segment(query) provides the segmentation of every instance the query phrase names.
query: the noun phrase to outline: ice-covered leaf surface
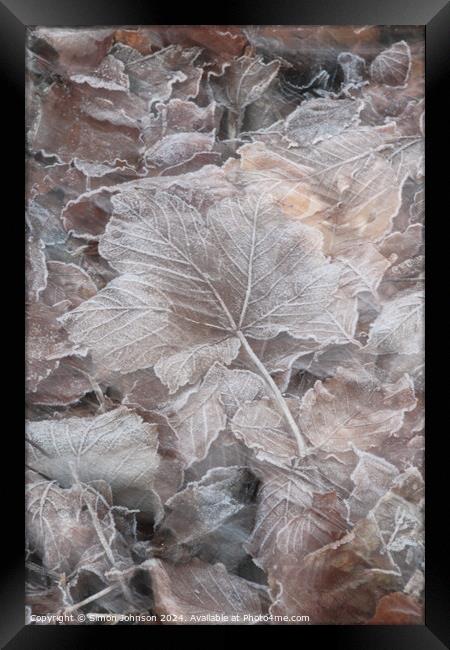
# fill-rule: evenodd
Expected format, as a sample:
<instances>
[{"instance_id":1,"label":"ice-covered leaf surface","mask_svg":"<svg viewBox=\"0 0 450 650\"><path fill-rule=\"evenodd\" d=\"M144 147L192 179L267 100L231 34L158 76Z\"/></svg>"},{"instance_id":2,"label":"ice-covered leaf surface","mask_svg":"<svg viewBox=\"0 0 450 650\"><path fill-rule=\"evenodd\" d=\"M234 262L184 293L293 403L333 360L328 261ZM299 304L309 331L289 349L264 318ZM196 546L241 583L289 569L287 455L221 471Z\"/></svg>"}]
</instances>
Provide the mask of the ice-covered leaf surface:
<instances>
[{"instance_id":1,"label":"ice-covered leaf surface","mask_svg":"<svg viewBox=\"0 0 450 650\"><path fill-rule=\"evenodd\" d=\"M159 560L153 560L148 563L148 570L153 579L155 592L155 608L158 613L175 616L174 623L195 624L217 624L223 616L228 618L221 623L238 623L243 610L250 616L257 617L263 613L264 591L259 587L235 575L229 574L222 564L209 565L198 561L174 567Z\"/></svg>"},{"instance_id":2,"label":"ice-covered leaf surface","mask_svg":"<svg viewBox=\"0 0 450 650\"><path fill-rule=\"evenodd\" d=\"M86 28L35 27L28 30L26 83L26 462L27 472L26 621L58 614L109 614L111 624L120 622L116 615L135 614L134 624L421 624L423 620L424 523L423 516L424 397L424 33L416 26L141 26Z\"/></svg>"},{"instance_id":3,"label":"ice-covered leaf surface","mask_svg":"<svg viewBox=\"0 0 450 650\"><path fill-rule=\"evenodd\" d=\"M195 208L168 194L130 191L113 197L115 212L100 242L100 252L122 275L96 296L68 314L64 320L73 340L88 346L113 369L124 372L154 365L157 374L172 390L198 379L215 360L230 364L238 353L243 337L270 339L282 332L289 332L296 338L314 338L326 343L328 333L313 329L310 324L316 320L328 322L327 309L337 288L341 271L338 266L328 262L320 250L321 240L319 233L293 219L286 219L269 200L254 197L223 201L211 208L204 219Z\"/></svg>"},{"instance_id":4,"label":"ice-covered leaf surface","mask_svg":"<svg viewBox=\"0 0 450 650\"><path fill-rule=\"evenodd\" d=\"M158 445L156 425L146 423L136 414L123 407L95 417L81 418L68 418L58 421L44 420L28 423L26 434L29 445L28 456L28 463L32 469L52 478L64 486L70 486L76 479L86 482L99 479L105 480L111 487L117 504L151 511L152 499L152 486L159 461L157 450Z\"/></svg>"}]
</instances>

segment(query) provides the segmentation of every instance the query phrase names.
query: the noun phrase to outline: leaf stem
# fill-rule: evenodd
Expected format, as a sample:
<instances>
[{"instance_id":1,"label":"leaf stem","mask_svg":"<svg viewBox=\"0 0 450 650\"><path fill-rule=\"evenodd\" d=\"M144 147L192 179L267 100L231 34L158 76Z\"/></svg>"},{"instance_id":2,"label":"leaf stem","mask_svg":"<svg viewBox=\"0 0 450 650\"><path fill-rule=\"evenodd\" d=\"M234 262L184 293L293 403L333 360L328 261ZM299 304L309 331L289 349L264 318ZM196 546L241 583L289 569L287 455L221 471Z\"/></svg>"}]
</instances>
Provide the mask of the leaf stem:
<instances>
[{"instance_id":1,"label":"leaf stem","mask_svg":"<svg viewBox=\"0 0 450 650\"><path fill-rule=\"evenodd\" d=\"M278 387L268 371L251 347L243 333L237 330L237 335L241 342L245 350L271 389L278 407L288 423L296 439L300 457L303 458L306 454L306 449L302 434L289 409Z\"/></svg>"},{"instance_id":2,"label":"leaf stem","mask_svg":"<svg viewBox=\"0 0 450 650\"><path fill-rule=\"evenodd\" d=\"M64 614L67 614L80 608L106 595L115 589L121 586L118 584L113 584L98 592L88 597L82 601L68 607L64 608Z\"/></svg>"}]
</instances>

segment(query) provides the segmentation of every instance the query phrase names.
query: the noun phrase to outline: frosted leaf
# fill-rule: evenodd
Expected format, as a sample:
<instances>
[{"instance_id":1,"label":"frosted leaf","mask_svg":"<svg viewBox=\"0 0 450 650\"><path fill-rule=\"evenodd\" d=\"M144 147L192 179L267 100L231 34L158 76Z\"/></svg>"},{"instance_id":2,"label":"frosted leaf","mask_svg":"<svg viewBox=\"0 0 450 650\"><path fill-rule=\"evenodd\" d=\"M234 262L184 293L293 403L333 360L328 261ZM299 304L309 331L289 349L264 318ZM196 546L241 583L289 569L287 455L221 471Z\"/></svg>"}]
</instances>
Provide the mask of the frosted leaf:
<instances>
[{"instance_id":1,"label":"frosted leaf","mask_svg":"<svg viewBox=\"0 0 450 650\"><path fill-rule=\"evenodd\" d=\"M107 481L113 492L115 503L153 513L159 502L152 490L154 476L159 464L156 425L147 424L137 415L122 406L105 414L93 417L68 418L61 420L45 420L27 423L28 449L28 466L57 481L64 486L71 486L77 479L85 482L100 479Z\"/></svg>"},{"instance_id":2,"label":"frosted leaf","mask_svg":"<svg viewBox=\"0 0 450 650\"><path fill-rule=\"evenodd\" d=\"M238 184L243 183L251 187L260 188L262 192L269 186L282 211L291 216L303 219L325 209L328 205L309 186L305 186L304 179L311 170L295 163L280 152L274 150L261 141L243 145L239 149L240 161L230 160L223 166L230 180Z\"/></svg>"},{"instance_id":3,"label":"frosted leaf","mask_svg":"<svg viewBox=\"0 0 450 650\"><path fill-rule=\"evenodd\" d=\"M175 45L171 45L145 57L141 56L137 57L127 63L125 69L130 79L130 85L132 92L147 100L152 104L174 97L184 100L196 97L199 91L199 85L202 74L202 70L193 64L200 54L200 48L184 49Z\"/></svg>"},{"instance_id":4,"label":"frosted leaf","mask_svg":"<svg viewBox=\"0 0 450 650\"><path fill-rule=\"evenodd\" d=\"M363 81L366 63L363 58L351 52L341 52L337 58L337 62L341 69L343 76L342 86L345 90L349 86L359 86Z\"/></svg>"},{"instance_id":5,"label":"frosted leaf","mask_svg":"<svg viewBox=\"0 0 450 650\"><path fill-rule=\"evenodd\" d=\"M218 437L212 442L207 456L202 460L191 465L186 472L186 478L191 481L199 481L210 470L219 467L249 466L249 457L251 453L243 444L239 442L235 436L227 429L219 433Z\"/></svg>"},{"instance_id":6,"label":"frosted leaf","mask_svg":"<svg viewBox=\"0 0 450 650\"><path fill-rule=\"evenodd\" d=\"M244 150L246 156L251 155L252 169L260 170L254 178L278 185L282 180L283 195L278 200L293 214L297 211L298 216L321 230L325 237L325 248L332 253L336 247L360 240L377 241L391 229L393 220L401 206L401 190L404 182L417 160L416 153L405 148L394 125L390 125L374 128L362 126L347 129L341 133L317 143L314 147L308 146L290 147L287 141L276 135L267 135L267 146L272 151L267 155L263 150L255 159L253 151ZM261 144L256 143L251 146L261 150ZM384 149L389 150L389 155L382 156Z\"/></svg>"},{"instance_id":7,"label":"frosted leaf","mask_svg":"<svg viewBox=\"0 0 450 650\"><path fill-rule=\"evenodd\" d=\"M134 407L148 411L164 411L167 406L171 401L171 397L167 388L158 378L152 370L141 370L125 375L118 373L113 373L113 377L111 381L122 397L122 403L127 406Z\"/></svg>"},{"instance_id":8,"label":"frosted leaf","mask_svg":"<svg viewBox=\"0 0 450 650\"><path fill-rule=\"evenodd\" d=\"M70 307L74 308L97 293L97 288L88 274L75 264L68 264L63 262L53 261L48 261L48 273L47 286L41 297L42 301L50 306L66 300L70 302Z\"/></svg>"},{"instance_id":9,"label":"frosted leaf","mask_svg":"<svg viewBox=\"0 0 450 650\"><path fill-rule=\"evenodd\" d=\"M78 401L83 395L96 389L96 383L90 376L93 372L92 365L89 360L83 357L74 355L62 358L56 368L50 372L48 376L40 381L35 392L29 393L26 398L30 403L51 406L59 406L71 404Z\"/></svg>"},{"instance_id":10,"label":"frosted leaf","mask_svg":"<svg viewBox=\"0 0 450 650\"><path fill-rule=\"evenodd\" d=\"M258 99L266 90L279 71L280 62L275 60L264 63L262 57L252 57L244 55L228 64L222 74L218 75L214 72L209 75L209 80L215 100L221 105L235 113L240 113L244 108Z\"/></svg>"},{"instance_id":11,"label":"frosted leaf","mask_svg":"<svg viewBox=\"0 0 450 650\"><path fill-rule=\"evenodd\" d=\"M297 359L294 364L294 369L305 371L317 378L324 379L334 375L339 367L357 369L362 360L366 361L360 351L360 346L354 343L350 343L347 345L330 345L318 350L314 353Z\"/></svg>"},{"instance_id":12,"label":"frosted leaf","mask_svg":"<svg viewBox=\"0 0 450 650\"><path fill-rule=\"evenodd\" d=\"M217 438L219 432L225 429L228 417L232 417L242 403L260 397L266 393L267 389L263 380L250 371L238 370L230 370L216 363L206 375L200 389L188 397L187 402L170 417L170 422L178 437L180 450L189 465L205 458L213 441Z\"/></svg>"},{"instance_id":13,"label":"frosted leaf","mask_svg":"<svg viewBox=\"0 0 450 650\"><path fill-rule=\"evenodd\" d=\"M336 135L358 122L358 116L362 106L360 102L349 99L336 100L324 99L313 99L303 103L285 119L283 128L285 135L302 146L313 145L322 140Z\"/></svg>"},{"instance_id":14,"label":"frosted leaf","mask_svg":"<svg viewBox=\"0 0 450 650\"><path fill-rule=\"evenodd\" d=\"M210 534L244 509L250 501L256 488L257 482L255 478L247 468L237 467L211 469L199 482L189 483L185 489L179 492L166 502L168 513L162 523L160 531L171 531L177 544L191 545L197 543L204 537Z\"/></svg>"},{"instance_id":15,"label":"frosted leaf","mask_svg":"<svg viewBox=\"0 0 450 650\"><path fill-rule=\"evenodd\" d=\"M42 98L41 117L31 146L34 151L44 151L47 155L54 154L63 162L69 162L76 157L89 162L115 164L118 160L135 167L139 166L142 154L141 129L140 123L145 111L145 103L122 92L118 98L114 91L100 90L87 85L68 82L63 85L53 84ZM72 128L67 128L68 123L73 124ZM63 104L65 111L60 111Z\"/></svg>"},{"instance_id":16,"label":"frosted leaf","mask_svg":"<svg viewBox=\"0 0 450 650\"><path fill-rule=\"evenodd\" d=\"M182 132L165 136L145 152L145 158L147 166L157 168L172 167L186 162L190 160L196 155L202 153L211 151L214 143L214 135L204 133Z\"/></svg>"},{"instance_id":17,"label":"frosted leaf","mask_svg":"<svg viewBox=\"0 0 450 650\"><path fill-rule=\"evenodd\" d=\"M170 301L158 292L154 285L141 276L125 275L114 280L96 296L68 314L64 324L70 326L73 338L87 339L89 346L93 348L93 356L108 368L122 372L129 372L142 368L154 366L156 375L174 392L180 387L201 377L216 360L229 364L239 351L239 341L234 337L230 337L220 330L211 330L207 327L189 327L189 319L185 318L181 309L181 319L175 320L176 312L171 320L166 314L170 312Z\"/></svg>"},{"instance_id":18,"label":"frosted leaf","mask_svg":"<svg viewBox=\"0 0 450 650\"><path fill-rule=\"evenodd\" d=\"M152 411L150 415L145 417L156 424L158 428L158 448L159 462L154 475L153 489L158 496L163 506L168 499L178 492L183 484L184 478L184 474L185 462L179 451L177 438L165 415L156 411ZM162 518L162 514L158 509L155 523L158 524Z\"/></svg>"},{"instance_id":19,"label":"frosted leaf","mask_svg":"<svg viewBox=\"0 0 450 650\"><path fill-rule=\"evenodd\" d=\"M414 195L413 202L410 208L411 223L423 223L425 216L425 192L424 188L420 188Z\"/></svg>"},{"instance_id":20,"label":"frosted leaf","mask_svg":"<svg viewBox=\"0 0 450 650\"><path fill-rule=\"evenodd\" d=\"M332 301L323 309L322 313L318 314L311 321L310 326L315 340L323 344L326 343L344 344L355 343L354 336L358 318L358 309L357 300L346 295L345 288L340 285ZM341 273L340 282L345 282L345 273Z\"/></svg>"},{"instance_id":21,"label":"frosted leaf","mask_svg":"<svg viewBox=\"0 0 450 650\"><path fill-rule=\"evenodd\" d=\"M372 324L366 349L367 352L381 354L410 354L421 353L423 349L423 320L424 300L423 291L416 291L402 294L385 303L380 314Z\"/></svg>"},{"instance_id":22,"label":"frosted leaf","mask_svg":"<svg viewBox=\"0 0 450 650\"><path fill-rule=\"evenodd\" d=\"M367 450L374 447L401 428L405 412L412 410L416 404L413 385L407 374L393 384L381 384L372 376L361 372L356 376L351 370L339 369L334 377L323 382L319 381L302 398L299 417L303 431L313 445L331 453L349 450L353 444L360 449Z\"/></svg>"},{"instance_id":23,"label":"frosted leaf","mask_svg":"<svg viewBox=\"0 0 450 650\"><path fill-rule=\"evenodd\" d=\"M237 411L232 421L232 430L239 440L243 441L246 446L253 450L258 460L268 460L274 462L283 462L287 464L299 455L295 439L290 435L286 425L285 418L281 415L277 406L272 400L267 399L245 404ZM286 402L295 415L299 404L294 400L290 400Z\"/></svg>"},{"instance_id":24,"label":"frosted leaf","mask_svg":"<svg viewBox=\"0 0 450 650\"><path fill-rule=\"evenodd\" d=\"M27 306L26 319L26 376L27 388L32 391L36 390L40 381L48 377L51 372L57 368L61 359L67 356L78 353L79 347L68 340L66 332L57 319L69 306L69 302L65 301L52 307L46 305L40 302L36 303L31 303Z\"/></svg>"},{"instance_id":25,"label":"frosted leaf","mask_svg":"<svg viewBox=\"0 0 450 650\"><path fill-rule=\"evenodd\" d=\"M46 51L48 58L47 65L51 64L56 65L60 72L67 74L91 70L100 64L112 44L114 32L111 28L80 29L76 28L57 29L49 27L38 27L31 32L31 50ZM44 42L45 47L41 48Z\"/></svg>"},{"instance_id":26,"label":"frosted leaf","mask_svg":"<svg viewBox=\"0 0 450 650\"><path fill-rule=\"evenodd\" d=\"M393 480L399 473L398 469L383 458L372 454L355 449L358 459L358 463L355 469L351 475L351 478L355 486L347 501L349 510L349 519L354 522L366 516L368 512L387 491L391 486Z\"/></svg>"},{"instance_id":27,"label":"frosted leaf","mask_svg":"<svg viewBox=\"0 0 450 650\"><path fill-rule=\"evenodd\" d=\"M262 484L259 490L257 500L257 512L255 526L247 545L248 551L255 559L257 565L266 568L277 562L282 555L278 546L278 542L284 545L285 541L282 537L278 541L278 533L287 527L291 526L298 517L304 516L306 510L312 506L313 494L316 490L315 480L310 477L309 472L295 471L291 469L278 467L270 465L264 465L260 469Z\"/></svg>"},{"instance_id":28,"label":"frosted leaf","mask_svg":"<svg viewBox=\"0 0 450 650\"><path fill-rule=\"evenodd\" d=\"M44 566L52 572L69 576L81 570L93 572L103 579L107 571L113 568L124 569L132 564L129 543L117 529L112 506L111 495L107 484L101 481L89 485L77 484L69 489L61 488L56 482L44 480L38 474L30 473L26 487L26 504L27 532L30 545L41 555Z\"/></svg>"},{"instance_id":29,"label":"frosted leaf","mask_svg":"<svg viewBox=\"0 0 450 650\"><path fill-rule=\"evenodd\" d=\"M320 250L321 238L313 230L280 215L270 202L253 199L222 202L211 209L205 222L197 210L175 197L136 191L113 196L117 214L110 222L100 244L101 253L117 271L127 274L111 282L107 288L66 316L64 320L74 340L83 341L113 370L130 371L154 365L156 373L173 391L187 382L197 380L216 360L228 364L238 353L242 335L260 339L273 337L284 330L297 337L333 338L327 330L324 335L311 333L310 325L331 301L339 279L339 270L325 259Z\"/></svg>"},{"instance_id":30,"label":"frosted leaf","mask_svg":"<svg viewBox=\"0 0 450 650\"><path fill-rule=\"evenodd\" d=\"M306 508L302 514L292 518L277 533L277 545L282 555L294 557L299 560L306 555L338 539L344 535L348 527L346 509L341 499L333 492L322 494L314 494L310 508Z\"/></svg>"},{"instance_id":31,"label":"frosted leaf","mask_svg":"<svg viewBox=\"0 0 450 650\"><path fill-rule=\"evenodd\" d=\"M212 386L217 386L220 396L220 400L227 418L232 418L235 413L243 403L258 399L267 393L267 387L265 383L259 376L252 372L245 370L231 370L219 364L215 364L209 371L204 380L203 387Z\"/></svg>"},{"instance_id":32,"label":"frosted leaf","mask_svg":"<svg viewBox=\"0 0 450 650\"><path fill-rule=\"evenodd\" d=\"M418 223L408 226L404 232L395 232L386 237L379 248L383 255L391 260L391 266L386 272L379 290L383 300L392 299L406 290L423 289L424 271L424 226Z\"/></svg>"},{"instance_id":33,"label":"frosted leaf","mask_svg":"<svg viewBox=\"0 0 450 650\"><path fill-rule=\"evenodd\" d=\"M37 240L29 236L26 241L26 254L25 258L26 266L26 294L27 300L34 302L38 300L40 295L45 288L47 284L48 275L45 254L45 246L41 240Z\"/></svg>"},{"instance_id":34,"label":"frosted leaf","mask_svg":"<svg viewBox=\"0 0 450 650\"><path fill-rule=\"evenodd\" d=\"M222 564L209 565L198 560L194 560L187 564L174 565L160 560L150 560L147 564L149 573L152 579L156 613L179 617L183 617L183 624L207 624L211 622L207 617L220 616L236 616L241 617L244 613L256 616L262 613L263 590L258 586L228 572Z\"/></svg>"},{"instance_id":35,"label":"frosted leaf","mask_svg":"<svg viewBox=\"0 0 450 650\"><path fill-rule=\"evenodd\" d=\"M403 587L407 583L417 568L423 568L424 559L423 536L424 514L424 484L420 472L414 467L409 467L406 471L398 476L390 489L378 502L368 516L376 523L387 555L395 566L402 577Z\"/></svg>"},{"instance_id":36,"label":"frosted leaf","mask_svg":"<svg viewBox=\"0 0 450 650\"><path fill-rule=\"evenodd\" d=\"M252 348L271 374L276 373L283 373L289 371L300 357L309 355L311 352L320 348L320 344L315 339L295 339L290 335L283 333L272 339L262 341L254 339L248 339ZM247 363L245 351L240 351L239 355L234 363L245 366Z\"/></svg>"},{"instance_id":37,"label":"frosted leaf","mask_svg":"<svg viewBox=\"0 0 450 650\"><path fill-rule=\"evenodd\" d=\"M171 419L171 424L178 436L180 450L188 466L194 462L205 458L211 444L226 425L225 413L220 402L217 386L213 385L204 387L190 397L188 401Z\"/></svg>"},{"instance_id":38,"label":"frosted leaf","mask_svg":"<svg viewBox=\"0 0 450 650\"><path fill-rule=\"evenodd\" d=\"M337 257L344 267L344 271L341 277L341 285L349 294L353 296L359 293L368 291L375 295L378 287L386 270L390 267L390 261L383 255L377 251L376 247L370 243L365 242L358 245L349 246L340 251Z\"/></svg>"},{"instance_id":39,"label":"frosted leaf","mask_svg":"<svg viewBox=\"0 0 450 650\"><path fill-rule=\"evenodd\" d=\"M338 541L329 544L309 554L299 564L294 557L290 557L276 569L272 571L269 580L273 601L270 612L275 615L303 615L308 612L310 624L359 624L367 622L374 612L377 603L380 597L400 587L400 581L393 564L386 556L375 523L362 520L353 530Z\"/></svg>"},{"instance_id":40,"label":"frosted leaf","mask_svg":"<svg viewBox=\"0 0 450 650\"><path fill-rule=\"evenodd\" d=\"M318 195L331 206L323 213L315 213L307 221L319 227L324 234L329 249L341 244L349 244L356 239L378 240L392 228L392 219L396 216L401 204L401 189L407 174L406 170L401 173L394 173L391 163L381 155L383 150L395 136L392 127L369 128L361 126L343 132L318 144L313 148L300 148L284 153L287 157L303 167L308 167L312 170L304 174L303 182L311 186ZM393 152L400 149L400 144Z\"/></svg>"},{"instance_id":41,"label":"frosted leaf","mask_svg":"<svg viewBox=\"0 0 450 650\"><path fill-rule=\"evenodd\" d=\"M65 242L67 238L67 233L64 229L60 217L60 210L51 199L49 201L45 195L41 195L35 199L28 202L26 213L26 221L35 237L41 239L45 245L61 244ZM53 199L55 197L50 195Z\"/></svg>"},{"instance_id":42,"label":"frosted leaf","mask_svg":"<svg viewBox=\"0 0 450 650\"><path fill-rule=\"evenodd\" d=\"M127 92L129 89L129 80L124 71L125 67L123 63L112 55L107 55L102 61L98 68L89 74L77 74L71 76L71 80L77 83L81 84L85 83L94 88L102 88L109 90Z\"/></svg>"},{"instance_id":43,"label":"frosted leaf","mask_svg":"<svg viewBox=\"0 0 450 650\"><path fill-rule=\"evenodd\" d=\"M424 228L422 224L417 223L408 226L404 232L393 232L385 238L379 246L379 250L385 258L392 258L395 264L397 264L414 257L422 253L424 246Z\"/></svg>"},{"instance_id":44,"label":"frosted leaf","mask_svg":"<svg viewBox=\"0 0 450 650\"><path fill-rule=\"evenodd\" d=\"M191 133L192 136L199 133L209 133L219 126L220 111L214 101L204 107L200 107L192 101L185 101L178 99L171 99L168 103L156 105L156 116L150 115L148 126L144 128L143 137L146 144L150 147L157 144L164 136L180 133Z\"/></svg>"},{"instance_id":45,"label":"frosted leaf","mask_svg":"<svg viewBox=\"0 0 450 650\"><path fill-rule=\"evenodd\" d=\"M379 54L372 62L370 66L370 73L371 77L374 82L391 86L401 86L405 84L409 75L411 64L411 53L408 45L405 41L401 41L394 44L390 47Z\"/></svg>"}]
</instances>

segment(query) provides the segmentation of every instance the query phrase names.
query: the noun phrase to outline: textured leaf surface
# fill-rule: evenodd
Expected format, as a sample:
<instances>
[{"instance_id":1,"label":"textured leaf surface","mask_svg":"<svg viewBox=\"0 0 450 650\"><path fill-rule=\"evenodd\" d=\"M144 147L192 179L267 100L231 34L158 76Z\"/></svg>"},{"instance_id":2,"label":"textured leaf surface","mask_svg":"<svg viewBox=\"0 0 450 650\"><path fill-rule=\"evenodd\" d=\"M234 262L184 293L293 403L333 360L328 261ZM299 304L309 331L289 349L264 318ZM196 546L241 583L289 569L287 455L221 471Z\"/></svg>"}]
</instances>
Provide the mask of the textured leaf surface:
<instances>
[{"instance_id":1,"label":"textured leaf surface","mask_svg":"<svg viewBox=\"0 0 450 650\"><path fill-rule=\"evenodd\" d=\"M319 318L323 307L330 303L339 278L339 269L326 261L320 250L320 235L296 222L284 219L269 202L253 200L225 201L209 211L206 223L194 208L166 194L152 196L145 192L132 192L113 197L118 215L111 220L101 243L101 252L117 270L124 274L91 301L87 301L64 319L74 340L84 342L114 370L131 371L154 364L157 375L173 389L196 379L216 360L230 363L241 346L235 331L254 338L270 338L285 330L298 338L311 336L310 322ZM177 343L177 331L183 334L183 345ZM332 320L325 316L325 324Z\"/></svg>"},{"instance_id":2,"label":"textured leaf surface","mask_svg":"<svg viewBox=\"0 0 450 650\"><path fill-rule=\"evenodd\" d=\"M138 416L124 407L93 418L69 418L59 421L46 420L28 423L27 429L28 449L28 464L34 469L53 479L58 480L62 486L71 486L77 479L86 482L99 479L107 481L112 489L117 504L128 506L137 506L151 512L155 507L155 497L151 490L155 472L158 466L156 426L147 424Z\"/></svg>"},{"instance_id":3,"label":"textured leaf surface","mask_svg":"<svg viewBox=\"0 0 450 650\"><path fill-rule=\"evenodd\" d=\"M419 292L409 292L395 298L384 305L380 314L373 323L370 332L367 348L369 352L376 351L380 354L395 353L400 354L412 354L423 351L423 321L424 299L423 292Z\"/></svg>"},{"instance_id":4,"label":"textured leaf surface","mask_svg":"<svg viewBox=\"0 0 450 650\"><path fill-rule=\"evenodd\" d=\"M424 174L425 46L423 26L245 26L121 25L103 28L30 27L26 41L26 360L27 468L26 621L36 615L84 613L142 615L133 624L180 624L240 623L303 624L422 624L424 593L423 473L424 469ZM279 615L271 621L243 619L243 615Z\"/></svg>"},{"instance_id":5,"label":"textured leaf surface","mask_svg":"<svg viewBox=\"0 0 450 650\"><path fill-rule=\"evenodd\" d=\"M177 616L187 617L189 624L208 624L208 616L221 615L240 615L244 611L254 616L262 613L261 590L245 580L228 573L222 564L208 565L197 560L185 565L172 566L168 563L153 559L149 564L149 569L155 593L156 610L161 614L171 614Z\"/></svg>"},{"instance_id":6,"label":"textured leaf surface","mask_svg":"<svg viewBox=\"0 0 450 650\"><path fill-rule=\"evenodd\" d=\"M329 452L347 451L354 445L361 449L369 449L377 446L383 440L399 430L403 423L404 413L413 409L416 404L413 385L409 377L405 375L394 384L382 385L370 375L355 378L352 372L340 370L335 377L324 382L317 382L315 386L306 393L302 400L299 416L304 432L314 445Z\"/></svg>"},{"instance_id":7,"label":"textured leaf surface","mask_svg":"<svg viewBox=\"0 0 450 650\"><path fill-rule=\"evenodd\" d=\"M102 578L105 571L114 567L123 568L131 564L130 554L125 540L117 530L107 484L103 482L90 485L77 484L68 489L61 488L56 482L47 481L32 472L26 488L27 520L27 528L31 543L42 554L45 567L53 572L71 574L81 569L97 573Z\"/></svg>"},{"instance_id":8,"label":"textured leaf surface","mask_svg":"<svg viewBox=\"0 0 450 650\"><path fill-rule=\"evenodd\" d=\"M394 44L389 48L380 53L371 64L370 69L370 73L373 80L378 83L386 84L390 86L400 86L405 83L409 74L411 63L411 55L409 46L405 41L401 41Z\"/></svg>"}]
</instances>

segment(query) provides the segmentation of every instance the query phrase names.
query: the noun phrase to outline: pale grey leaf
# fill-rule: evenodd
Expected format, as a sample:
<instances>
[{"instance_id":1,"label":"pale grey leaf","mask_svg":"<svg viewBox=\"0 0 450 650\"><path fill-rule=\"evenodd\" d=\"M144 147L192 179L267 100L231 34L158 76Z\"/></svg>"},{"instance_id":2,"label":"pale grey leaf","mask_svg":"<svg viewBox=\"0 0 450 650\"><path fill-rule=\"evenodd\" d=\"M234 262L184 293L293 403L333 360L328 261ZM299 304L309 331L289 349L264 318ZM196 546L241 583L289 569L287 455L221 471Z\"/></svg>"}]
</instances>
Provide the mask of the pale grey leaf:
<instances>
[{"instance_id":1,"label":"pale grey leaf","mask_svg":"<svg viewBox=\"0 0 450 650\"><path fill-rule=\"evenodd\" d=\"M329 452L341 452L351 449L352 445L364 450L376 447L384 440L401 428L405 412L412 410L417 405L412 382L408 375L404 375L394 384L382 384L372 375L361 370L356 375L351 369L339 369L335 376L323 382L319 381L303 396L298 416L304 433L314 446Z\"/></svg>"},{"instance_id":2,"label":"pale grey leaf","mask_svg":"<svg viewBox=\"0 0 450 650\"><path fill-rule=\"evenodd\" d=\"M27 463L33 469L59 482L62 486L67 487L79 480L86 482L99 479L105 480L111 486L116 504L140 509L148 513L158 513L158 499L152 490L155 474L159 464L156 425L146 424L140 416L122 407L98 416L36 421L27 423Z\"/></svg>"},{"instance_id":3,"label":"pale grey leaf","mask_svg":"<svg viewBox=\"0 0 450 650\"><path fill-rule=\"evenodd\" d=\"M320 249L322 239L316 231L280 214L269 199L224 200L211 209L205 221L196 209L177 198L163 193L153 195L147 191L126 191L111 198L117 209L101 241L100 250L112 266L126 275L112 281L107 288L66 316L64 322L71 332L72 339L86 344L112 369L124 372L154 366L157 376L174 391L180 386L198 379L216 360L228 364L237 356L243 335L259 339L272 338L284 330L297 338L314 338L320 341L336 340L335 318L323 309L332 304L341 269L326 260Z\"/></svg>"},{"instance_id":4,"label":"pale grey leaf","mask_svg":"<svg viewBox=\"0 0 450 650\"><path fill-rule=\"evenodd\" d=\"M322 140L327 139L340 133L351 126L358 124L359 114L363 103L350 99L343 99L338 101L329 99L313 99L304 102L289 115L284 122L284 132L287 137L303 146L311 146Z\"/></svg>"},{"instance_id":5,"label":"pale grey leaf","mask_svg":"<svg viewBox=\"0 0 450 650\"><path fill-rule=\"evenodd\" d=\"M258 99L266 90L278 73L280 62L275 60L265 63L261 57L252 57L245 55L228 63L221 75L213 72L209 76L209 81L216 101L237 114L244 108Z\"/></svg>"},{"instance_id":6,"label":"pale grey leaf","mask_svg":"<svg viewBox=\"0 0 450 650\"><path fill-rule=\"evenodd\" d=\"M340 251L337 257L344 267L344 271L341 277L341 285L350 295L354 296L359 293L368 291L376 295L376 292L385 272L389 267L391 262L378 251L374 245L368 242L363 243L347 247Z\"/></svg>"},{"instance_id":7,"label":"pale grey leaf","mask_svg":"<svg viewBox=\"0 0 450 650\"><path fill-rule=\"evenodd\" d=\"M424 483L420 472L414 467L410 467L396 478L390 490L383 495L367 517L376 523L387 555L401 573L403 586L410 579L417 568L423 569L424 558L423 537L424 515Z\"/></svg>"},{"instance_id":8,"label":"pale grey leaf","mask_svg":"<svg viewBox=\"0 0 450 650\"><path fill-rule=\"evenodd\" d=\"M361 451L355 448L355 452L358 457L358 463L351 475L354 487L347 500L349 511L349 520L355 522L367 515L368 513L377 502L390 488L394 479L399 473L398 469L382 457Z\"/></svg>"},{"instance_id":9,"label":"pale grey leaf","mask_svg":"<svg viewBox=\"0 0 450 650\"><path fill-rule=\"evenodd\" d=\"M248 448L252 449L259 460L266 460L273 462L283 462L287 465L298 456L298 450L296 442L287 428L285 419L273 401L268 399L248 403L240 407L232 421L232 431ZM296 414L298 410L298 403L294 400L287 400L288 407Z\"/></svg>"},{"instance_id":10,"label":"pale grey leaf","mask_svg":"<svg viewBox=\"0 0 450 650\"><path fill-rule=\"evenodd\" d=\"M404 293L385 303L380 314L372 324L367 345L365 350L373 354L414 354L423 352L424 296L422 290Z\"/></svg>"},{"instance_id":11,"label":"pale grey leaf","mask_svg":"<svg viewBox=\"0 0 450 650\"><path fill-rule=\"evenodd\" d=\"M160 526L160 531L171 531L177 544L194 544L213 532L245 508L251 500L257 483L255 478L247 468L241 467L213 468L199 481L188 484L186 488L175 495L167 501L166 506L168 513Z\"/></svg>"},{"instance_id":12,"label":"pale grey leaf","mask_svg":"<svg viewBox=\"0 0 450 650\"><path fill-rule=\"evenodd\" d=\"M186 403L174 409L174 413L170 418L170 422L178 437L180 450L186 461L188 466L205 458L211 445L221 431L225 429L227 422L227 418L231 418L242 403L259 398L268 392L264 381L252 372L241 370L230 370L219 364L214 364L206 375L200 388L188 397Z\"/></svg>"}]
</instances>

